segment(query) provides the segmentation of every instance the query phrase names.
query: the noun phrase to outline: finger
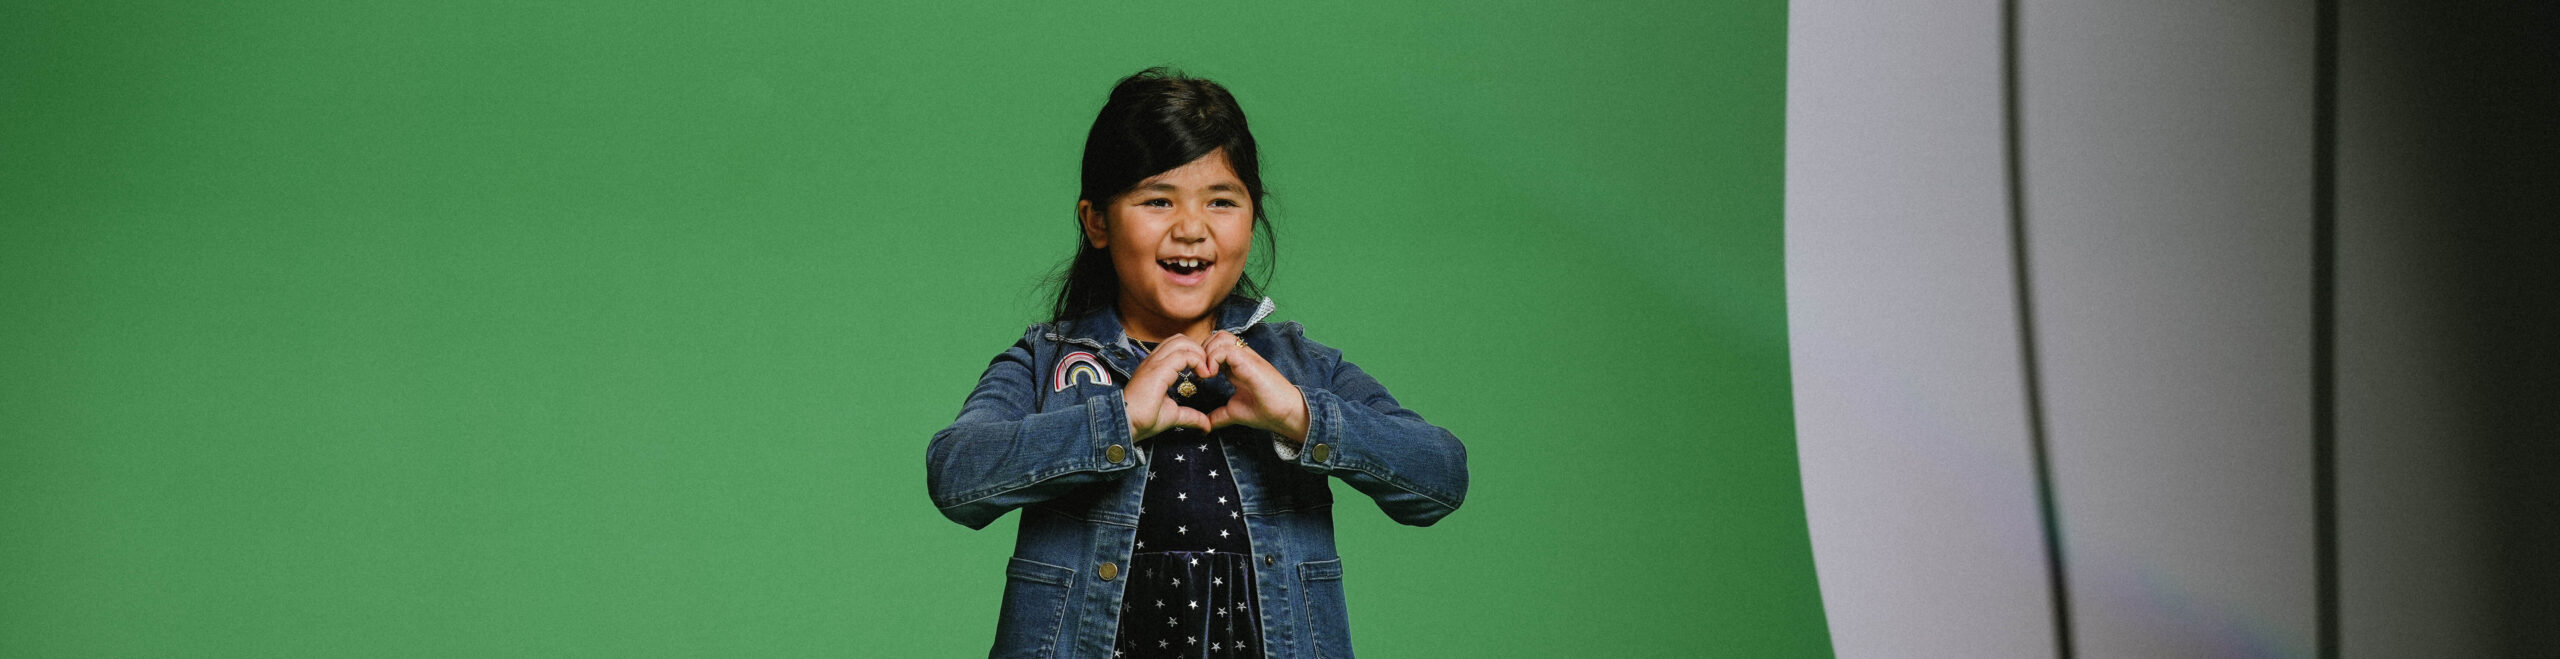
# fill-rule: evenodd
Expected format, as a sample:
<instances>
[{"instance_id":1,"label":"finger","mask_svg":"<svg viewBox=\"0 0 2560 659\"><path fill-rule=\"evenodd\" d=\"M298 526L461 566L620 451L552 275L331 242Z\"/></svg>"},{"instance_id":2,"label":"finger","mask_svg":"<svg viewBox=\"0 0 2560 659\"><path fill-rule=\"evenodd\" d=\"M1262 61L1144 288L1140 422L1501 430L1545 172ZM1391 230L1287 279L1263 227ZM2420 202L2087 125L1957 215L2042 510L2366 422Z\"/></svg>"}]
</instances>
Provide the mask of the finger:
<instances>
[{"instance_id":1,"label":"finger","mask_svg":"<svg viewBox=\"0 0 2560 659\"><path fill-rule=\"evenodd\" d=\"M1194 409L1176 406L1177 418L1174 425L1196 428L1204 433L1210 432L1216 427L1211 416Z\"/></svg>"},{"instance_id":2,"label":"finger","mask_svg":"<svg viewBox=\"0 0 2560 659\"><path fill-rule=\"evenodd\" d=\"M1174 369L1178 372L1182 368L1188 368L1201 377L1213 377L1216 371L1210 363L1205 353L1196 342L1186 340L1177 345L1171 342L1159 346L1159 354L1165 355L1167 359L1175 361L1179 366Z\"/></svg>"},{"instance_id":3,"label":"finger","mask_svg":"<svg viewBox=\"0 0 2560 659\"><path fill-rule=\"evenodd\" d=\"M1203 345L1186 335L1177 334L1164 340L1159 349L1177 349L1196 356L1197 362L1192 368L1201 377L1216 377L1220 370Z\"/></svg>"},{"instance_id":4,"label":"finger","mask_svg":"<svg viewBox=\"0 0 2560 659\"><path fill-rule=\"evenodd\" d=\"M1204 347L1206 359L1224 371L1231 366L1228 355L1233 349L1233 345L1236 340L1234 336L1224 331L1217 331L1210 336Z\"/></svg>"},{"instance_id":5,"label":"finger","mask_svg":"<svg viewBox=\"0 0 2560 659\"><path fill-rule=\"evenodd\" d=\"M1260 370L1271 370L1271 365L1263 357L1241 338L1235 338L1228 341L1230 353L1229 364L1235 364L1240 363L1249 365Z\"/></svg>"},{"instance_id":6,"label":"finger","mask_svg":"<svg viewBox=\"0 0 2560 659\"><path fill-rule=\"evenodd\" d=\"M1236 416L1230 410L1232 405L1221 407L1208 413L1208 419L1212 429L1221 428L1236 422Z\"/></svg>"},{"instance_id":7,"label":"finger","mask_svg":"<svg viewBox=\"0 0 2560 659\"><path fill-rule=\"evenodd\" d=\"M1165 359L1158 354L1151 354L1140 363L1131 375L1127 384L1128 389L1134 391L1161 389L1169 384L1179 369L1178 361Z\"/></svg>"},{"instance_id":8,"label":"finger","mask_svg":"<svg viewBox=\"0 0 2560 659\"><path fill-rule=\"evenodd\" d=\"M1192 368L1196 370L1203 359L1199 354L1197 345L1187 341L1177 345L1169 340L1152 352L1144 359L1131 379L1131 386L1153 389L1162 389L1169 386L1183 368Z\"/></svg>"},{"instance_id":9,"label":"finger","mask_svg":"<svg viewBox=\"0 0 2560 659\"><path fill-rule=\"evenodd\" d=\"M1193 359L1193 372L1197 372L1203 377L1219 377L1219 372L1224 372L1213 357L1208 355L1208 346L1202 346L1186 337L1183 343L1183 351Z\"/></svg>"},{"instance_id":10,"label":"finger","mask_svg":"<svg viewBox=\"0 0 2560 659\"><path fill-rule=\"evenodd\" d=\"M1216 345L1217 359L1228 374L1229 380L1241 388L1249 390L1258 386L1267 385L1276 373L1273 367L1248 345L1230 335Z\"/></svg>"}]
</instances>

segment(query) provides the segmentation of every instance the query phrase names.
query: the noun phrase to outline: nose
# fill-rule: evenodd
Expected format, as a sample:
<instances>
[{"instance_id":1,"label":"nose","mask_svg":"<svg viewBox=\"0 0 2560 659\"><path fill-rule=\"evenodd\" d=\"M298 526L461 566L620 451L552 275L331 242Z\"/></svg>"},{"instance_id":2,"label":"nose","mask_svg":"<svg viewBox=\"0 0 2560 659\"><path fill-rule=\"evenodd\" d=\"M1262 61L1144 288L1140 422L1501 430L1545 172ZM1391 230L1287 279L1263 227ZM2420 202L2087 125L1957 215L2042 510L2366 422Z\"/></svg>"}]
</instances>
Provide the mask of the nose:
<instances>
[{"instance_id":1,"label":"nose","mask_svg":"<svg viewBox=\"0 0 2560 659\"><path fill-rule=\"evenodd\" d=\"M1206 218L1204 212L1186 207L1177 212L1171 235L1172 239L1181 243L1196 243L1205 241L1208 237Z\"/></svg>"}]
</instances>

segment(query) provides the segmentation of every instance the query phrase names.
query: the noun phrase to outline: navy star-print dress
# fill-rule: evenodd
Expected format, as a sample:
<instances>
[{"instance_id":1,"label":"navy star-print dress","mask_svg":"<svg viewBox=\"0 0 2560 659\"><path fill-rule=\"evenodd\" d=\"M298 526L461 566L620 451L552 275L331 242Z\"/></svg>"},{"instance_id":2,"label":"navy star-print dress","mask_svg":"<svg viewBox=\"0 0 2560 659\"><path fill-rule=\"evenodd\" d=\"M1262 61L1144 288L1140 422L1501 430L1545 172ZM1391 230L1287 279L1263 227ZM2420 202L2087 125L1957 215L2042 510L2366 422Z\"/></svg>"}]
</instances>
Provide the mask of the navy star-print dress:
<instances>
[{"instance_id":1,"label":"navy star-print dress","mask_svg":"<svg viewBox=\"0 0 2560 659\"><path fill-rule=\"evenodd\" d=\"M1256 607L1256 584L1238 490L1215 437L1184 428L1148 438L1150 458L1114 657L1261 657L1261 638ZM1136 341L1143 357L1154 345Z\"/></svg>"}]
</instances>

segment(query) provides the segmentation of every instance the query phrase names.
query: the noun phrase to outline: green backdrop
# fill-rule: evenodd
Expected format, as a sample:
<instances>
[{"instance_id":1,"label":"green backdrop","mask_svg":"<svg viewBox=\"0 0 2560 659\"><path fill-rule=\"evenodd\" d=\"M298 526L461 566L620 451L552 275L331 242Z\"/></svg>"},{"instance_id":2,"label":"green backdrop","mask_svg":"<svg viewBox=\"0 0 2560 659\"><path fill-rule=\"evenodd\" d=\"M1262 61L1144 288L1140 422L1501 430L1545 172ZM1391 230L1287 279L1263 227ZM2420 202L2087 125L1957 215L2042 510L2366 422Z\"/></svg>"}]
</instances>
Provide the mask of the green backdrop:
<instances>
[{"instance_id":1,"label":"green backdrop","mask_svg":"<svg viewBox=\"0 0 2560 659\"><path fill-rule=\"evenodd\" d=\"M1042 310L1038 280L1069 253L1081 134L1116 77L1167 62L1228 83L1254 118L1281 238L1275 300L1471 448L1474 489L1464 509L1433 529L1398 527L1346 487L1338 514L1355 637L1373 657L1828 655L1795 471L1780 277L1784 2L1334 4L1276 9L1220 3L975 8L927 3L524 3L12 2L0 6L0 656L969 656L990 641L1013 521L972 533L937 516L921 485L928 436L954 416L981 367Z\"/></svg>"}]
</instances>

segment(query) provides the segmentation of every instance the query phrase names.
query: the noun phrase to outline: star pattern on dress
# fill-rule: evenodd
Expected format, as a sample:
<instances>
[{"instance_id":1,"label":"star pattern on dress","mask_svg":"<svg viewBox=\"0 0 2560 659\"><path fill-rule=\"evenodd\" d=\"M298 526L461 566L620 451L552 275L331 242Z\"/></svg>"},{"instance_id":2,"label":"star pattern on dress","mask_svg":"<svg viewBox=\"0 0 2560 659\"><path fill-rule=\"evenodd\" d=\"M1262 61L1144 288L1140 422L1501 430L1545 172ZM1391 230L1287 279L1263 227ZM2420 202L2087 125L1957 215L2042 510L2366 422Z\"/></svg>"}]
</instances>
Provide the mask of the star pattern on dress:
<instances>
[{"instance_id":1,"label":"star pattern on dress","mask_svg":"<svg viewBox=\"0 0 2560 659\"><path fill-rule=\"evenodd\" d=\"M1241 524L1241 495L1230 459L1239 454L1220 445L1246 435L1238 433L1177 432L1146 442L1143 480L1132 484L1142 490L1135 503L1137 530L1122 568L1126 578L1113 659L1156 659L1160 657L1255 657L1262 632L1255 573L1260 567L1248 528ZM1204 398L1193 403L1212 406L1216 400ZM1135 612L1148 604L1150 615Z\"/></svg>"}]
</instances>

